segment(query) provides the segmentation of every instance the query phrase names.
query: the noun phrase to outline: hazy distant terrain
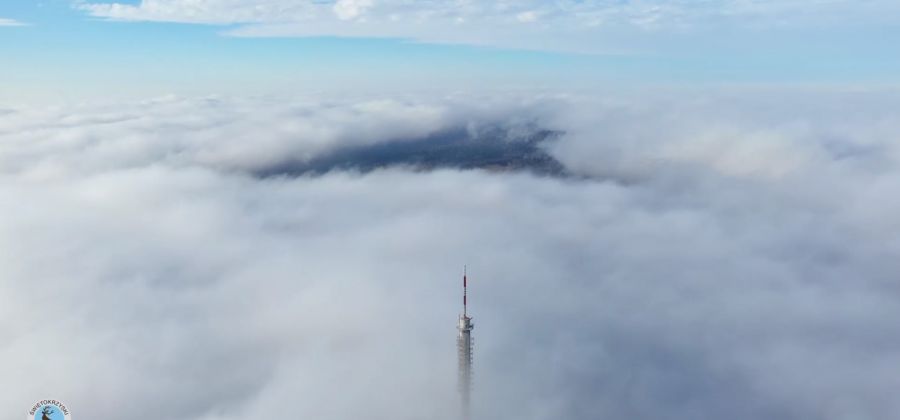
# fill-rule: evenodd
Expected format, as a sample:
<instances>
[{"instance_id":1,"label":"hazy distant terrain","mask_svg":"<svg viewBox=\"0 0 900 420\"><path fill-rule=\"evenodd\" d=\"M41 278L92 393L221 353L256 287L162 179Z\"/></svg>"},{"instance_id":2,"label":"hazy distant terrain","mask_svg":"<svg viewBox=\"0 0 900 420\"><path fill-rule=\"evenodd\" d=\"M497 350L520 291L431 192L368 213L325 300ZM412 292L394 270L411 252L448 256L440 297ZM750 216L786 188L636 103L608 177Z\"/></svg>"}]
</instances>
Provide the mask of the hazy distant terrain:
<instances>
[{"instance_id":1,"label":"hazy distant terrain","mask_svg":"<svg viewBox=\"0 0 900 420\"><path fill-rule=\"evenodd\" d=\"M546 152L542 146L560 137L562 132L543 129L535 129L523 134L513 134L508 129L493 127L485 132L476 134L460 129L443 132L422 138L407 140L397 140L367 145L356 145L338 148L332 151L305 161L294 160L258 171L258 175L263 176L322 174L336 170L355 170L363 173L382 168L400 166L424 171L440 168L469 169L482 169L498 171L528 171L540 175L561 176L567 174L562 164Z\"/></svg>"}]
</instances>

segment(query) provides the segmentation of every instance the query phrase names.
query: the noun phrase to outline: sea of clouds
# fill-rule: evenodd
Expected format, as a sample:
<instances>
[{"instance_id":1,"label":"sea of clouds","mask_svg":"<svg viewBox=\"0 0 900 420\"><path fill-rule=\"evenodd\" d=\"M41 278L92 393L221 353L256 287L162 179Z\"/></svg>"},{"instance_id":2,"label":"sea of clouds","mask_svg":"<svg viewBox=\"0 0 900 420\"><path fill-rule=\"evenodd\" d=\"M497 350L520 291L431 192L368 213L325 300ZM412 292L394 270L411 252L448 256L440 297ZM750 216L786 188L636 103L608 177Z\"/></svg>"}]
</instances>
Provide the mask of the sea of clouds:
<instances>
[{"instance_id":1,"label":"sea of clouds","mask_svg":"<svg viewBox=\"0 0 900 420\"><path fill-rule=\"evenodd\" d=\"M141 102L40 107L0 106L0 390L0 406L12 413L46 397L64 401L76 419L223 420L276 418L341 419L457 419L455 323L460 309L461 267L468 265L475 343L475 419L771 420L889 418L900 411L900 338L895 321L900 318L900 93L757 90L604 96L499 94L342 99L296 98L167 97ZM540 127L565 133L544 147L570 171L570 177L542 177L526 172L384 169L371 172L335 171L319 176L256 176L285 162L309 159L340 147L418 138L462 128L497 126Z\"/></svg>"}]
</instances>

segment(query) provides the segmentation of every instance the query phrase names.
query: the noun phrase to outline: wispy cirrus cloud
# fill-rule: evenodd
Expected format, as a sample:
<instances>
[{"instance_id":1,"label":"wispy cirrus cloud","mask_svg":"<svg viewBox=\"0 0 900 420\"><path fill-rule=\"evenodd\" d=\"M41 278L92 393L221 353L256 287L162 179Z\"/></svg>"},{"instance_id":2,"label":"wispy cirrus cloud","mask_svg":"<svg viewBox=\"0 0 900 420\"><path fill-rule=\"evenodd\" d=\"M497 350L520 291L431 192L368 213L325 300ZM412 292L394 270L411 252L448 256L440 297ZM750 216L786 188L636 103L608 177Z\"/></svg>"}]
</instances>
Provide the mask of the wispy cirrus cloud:
<instances>
[{"instance_id":1,"label":"wispy cirrus cloud","mask_svg":"<svg viewBox=\"0 0 900 420\"><path fill-rule=\"evenodd\" d=\"M13 19L5 18L0 18L0 27L4 27L4 26L8 27L13 26L27 26L28 24Z\"/></svg>"},{"instance_id":2,"label":"wispy cirrus cloud","mask_svg":"<svg viewBox=\"0 0 900 420\"><path fill-rule=\"evenodd\" d=\"M840 25L884 21L888 11L900 11L895 2L876 0L866 2L765 0L759 1L724 0L699 2L682 0L612 1L607 0L563 1L514 0L501 2L378 0L340 0L332 2L271 0L144 0L138 4L82 2L77 7L93 16L115 20L172 22L237 26L226 31L227 35L254 37L331 36L406 38L425 42L470 44L533 49L597 52L609 51L614 44L607 41L609 37L667 32L681 33L718 27L801 27L807 25Z\"/></svg>"},{"instance_id":3,"label":"wispy cirrus cloud","mask_svg":"<svg viewBox=\"0 0 900 420\"><path fill-rule=\"evenodd\" d=\"M862 2L843 0L816 0L810 1L772 0L746 1L738 0L698 1L676 0L619 1L601 0L547 2L538 0L514 0L498 2L482 2L451 0L420 2L405 0L346 0L324 1L250 0L142 0L138 5L113 2L80 2L77 7L99 17L124 20L140 20L211 24L278 23L334 18L342 20L376 21L383 20L399 23L404 21L433 22L447 20L463 24L468 21L479 20L500 24L513 22L578 23L585 26L630 25L649 27L649 21L668 27L680 25L710 23L715 20L781 18L783 23L796 23L813 20L822 21L838 21L843 15L876 17L879 10L890 9L893 2L874 0ZM805 16L790 16L797 11L806 11Z\"/></svg>"}]
</instances>

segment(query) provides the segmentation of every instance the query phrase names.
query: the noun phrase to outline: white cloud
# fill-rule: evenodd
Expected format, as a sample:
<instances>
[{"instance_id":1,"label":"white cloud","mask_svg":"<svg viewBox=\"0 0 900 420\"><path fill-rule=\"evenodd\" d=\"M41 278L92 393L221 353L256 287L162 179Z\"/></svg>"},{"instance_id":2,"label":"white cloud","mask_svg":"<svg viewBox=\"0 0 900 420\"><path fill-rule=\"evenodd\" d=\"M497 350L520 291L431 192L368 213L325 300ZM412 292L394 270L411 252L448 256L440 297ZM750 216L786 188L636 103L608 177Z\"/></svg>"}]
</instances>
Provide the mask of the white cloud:
<instances>
[{"instance_id":1,"label":"white cloud","mask_svg":"<svg viewBox=\"0 0 900 420\"><path fill-rule=\"evenodd\" d=\"M537 21L539 18L539 14L535 11L524 11L516 15L517 20L524 23L529 23Z\"/></svg>"},{"instance_id":2,"label":"white cloud","mask_svg":"<svg viewBox=\"0 0 900 420\"><path fill-rule=\"evenodd\" d=\"M480 103L449 98L443 101L415 102L399 99L363 99L350 103L325 103L296 100L283 103L273 100L223 100L218 98L180 99L173 97L142 103L123 110L117 105L95 108L84 114L80 110L36 111L21 111L0 116L7 125L0 132L11 136L0 158L0 172L15 171L38 178L97 172L122 167L139 167L160 163L181 167L198 165L228 171L251 171L264 169L292 160L303 160L341 146L364 145L387 140L417 139L451 128L465 127L475 121L494 121L511 112L528 113L527 104L519 105L487 99ZM267 127L263 136L258 133L260 127ZM166 127L157 126L161 120Z\"/></svg>"},{"instance_id":3,"label":"white cloud","mask_svg":"<svg viewBox=\"0 0 900 420\"><path fill-rule=\"evenodd\" d=\"M371 0L339 0L332 6L336 16L342 20L352 20L360 17L369 9L373 6L374 2Z\"/></svg>"},{"instance_id":4,"label":"white cloud","mask_svg":"<svg viewBox=\"0 0 900 420\"><path fill-rule=\"evenodd\" d=\"M26 26L26 24L13 19L4 18L0 18L0 27L5 26Z\"/></svg>"},{"instance_id":5,"label":"white cloud","mask_svg":"<svg viewBox=\"0 0 900 420\"><path fill-rule=\"evenodd\" d=\"M629 48L618 40L644 36L657 31L680 33L691 30L715 30L719 28L764 27L791 27L811 24L840 25L881 22L889 11L900 11L900 7L893 1L879 0L862 3L848 0L833 0L816 2L773 0L748 2L740 0L713 2L651 0L636 2L624 2L601 0L548 2L537 0L518 0L498 2L483 2L448 0L432 1L388 0L341 0L334 2L279 0L143 0L138 4L112 3L79 3L78 7L94 16L117 20L154 21L212 24L238 24L225 33L236 36L329 36L398 37L427 42L476 44L518 48L586 52L609 52ZM523 27L522 23L541 23L539 31L532 25Z\"/></svg>"},{"instance_id":6,"label":"white cloud","mask_svg":"<svg viewBox=\"0 0 900 420\"><path fill-rule=\"evenodd\" d=\"M0 320L0 407L27 407L48 396L65 401L79 418L155 420L239 420L282 416L323 419L456 418L454 329L461 264L469 264L472 310L476 318L476 413L482 418L560 419L697 419L697 415L740 420L888 418L900 409L893 392L900 376L894 320L900 315L896 286L900 246L896 238L900 193L899 100L895 94L678 94L658 98L508 97L271 100L224 98L168 98L140 103L48 108L13 107L0 115ZM419 173L394 168L368 174L332 173L321 177L259 178L252 171L288 156L312 155L340 144L368 144L460 126L524 118L567 131L552 152L585 179L547 179L525 174L445 170Z\"/></svg>"}]
</instances>

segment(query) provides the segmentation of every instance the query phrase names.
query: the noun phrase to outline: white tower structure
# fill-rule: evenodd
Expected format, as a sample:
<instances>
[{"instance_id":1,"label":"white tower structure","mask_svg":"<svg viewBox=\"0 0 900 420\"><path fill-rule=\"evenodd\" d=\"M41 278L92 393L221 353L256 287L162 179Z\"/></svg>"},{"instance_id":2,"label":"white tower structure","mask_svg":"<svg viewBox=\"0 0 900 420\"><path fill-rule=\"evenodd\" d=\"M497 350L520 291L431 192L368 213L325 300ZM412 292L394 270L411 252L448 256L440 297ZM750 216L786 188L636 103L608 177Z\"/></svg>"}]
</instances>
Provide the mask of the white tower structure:
<instances>
[{"instance_id":1,"label":"white tower structure","mask_svg":"<svg viewBox=\"0 0 900 420\"><path fill-rule=\"evenodd\" d=\"M461 419L468 420L471 418L470 407L471 387L472 383L473 343L471 333L474 327L472 321L472 317L467 316L467 281L465 269L464 268L463 285L463 311L458 320L458 336L457 341L459 370L458 374L459 386L459 390L461 398Z\"/></svg>"}]
</instances>

